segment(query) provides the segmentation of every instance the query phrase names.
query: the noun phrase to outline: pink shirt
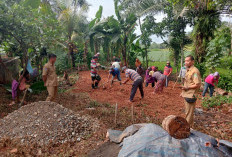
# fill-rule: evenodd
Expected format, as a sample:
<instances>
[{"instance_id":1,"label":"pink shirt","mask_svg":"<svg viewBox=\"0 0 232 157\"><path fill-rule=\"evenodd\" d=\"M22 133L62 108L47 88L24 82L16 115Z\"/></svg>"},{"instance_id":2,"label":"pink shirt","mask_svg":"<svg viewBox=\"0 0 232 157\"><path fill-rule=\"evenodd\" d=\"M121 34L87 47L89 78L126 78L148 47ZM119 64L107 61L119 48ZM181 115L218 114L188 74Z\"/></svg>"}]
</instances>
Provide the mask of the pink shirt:
<instances>
[{"instance_id":1,"label":"pink shirt","mask_svg":"<svg viewBox=\"0 0 232 157\"><path fill-rule=\"evenodd\" d=\"M205 80L205 82L214 86L214 82L215 84L217 82L218 84L218 79L215 79L213 75L214 74L211 74L207 76Z\"/></svg>"},{"instance_id":2,"label":"pink shirt","mask_svg":"<svg viewBox=\"0 0 232 157\"><path fill-rule=\"evenodd\" d=\"M164 75L166 75L167 76L171 71L172 73L172 67L171 66L167 67L169 66L165 66L164 71Z\"/></svg>"}]
</instances>

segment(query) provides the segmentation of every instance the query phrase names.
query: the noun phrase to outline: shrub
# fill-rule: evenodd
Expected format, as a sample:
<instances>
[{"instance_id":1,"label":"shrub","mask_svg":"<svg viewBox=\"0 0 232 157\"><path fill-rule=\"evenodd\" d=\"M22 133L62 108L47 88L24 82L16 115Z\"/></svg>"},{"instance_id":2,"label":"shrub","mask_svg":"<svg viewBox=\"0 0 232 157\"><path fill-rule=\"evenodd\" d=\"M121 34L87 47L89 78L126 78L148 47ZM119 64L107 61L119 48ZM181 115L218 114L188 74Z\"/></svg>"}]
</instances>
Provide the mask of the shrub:
<instances>
[{"instance_id":1,"label":"shrub","mask_svg":"<svg viewBox=\"0 0 232 157\"><path fill-rule=\"evenodd\" d=\"M227 97L229 96L223 96L219 95L214 97L209 98L205 98L203 101L202 105L204 108L208 108L220 106L224 104L232 104L232 98L231 96Z\"/></svg>"},{"instance_id":2,"label":"shrub","mask_svg":"<svg viewBox=\"0 0 232 157\"><path fill-rule=\"evenodd\" d=\"M218 87L224 89L228 91L232 91L232 72L228 72L227 74L220 74L219 83L218 82Z\"/></svg>"}]
</instances>

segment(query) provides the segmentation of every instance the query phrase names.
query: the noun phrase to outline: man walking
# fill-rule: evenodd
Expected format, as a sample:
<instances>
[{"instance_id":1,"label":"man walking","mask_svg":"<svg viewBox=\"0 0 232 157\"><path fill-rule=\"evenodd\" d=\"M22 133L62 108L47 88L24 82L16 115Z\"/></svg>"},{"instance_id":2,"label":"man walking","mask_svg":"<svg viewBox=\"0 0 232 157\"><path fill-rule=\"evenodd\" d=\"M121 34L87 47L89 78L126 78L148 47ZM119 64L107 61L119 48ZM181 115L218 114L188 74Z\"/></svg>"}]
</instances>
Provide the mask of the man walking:
<instances>
[{"instance_id":1,"label":"man walking","mask_svg":"<svg viewBox=\"0 0 232 157\"><path fill-rule=\"evenodd\" d=\"M54 65L56 61L56 57L58 57L54 54L49 54L49 59L48 63L45 64L43 68L42 79L43 77L44 84L47 88L48 93L48 97L47 97L46 101L54 101L55 97L56 98L58 91L58 82L56 72L55 65Z\"/></svg>"},{"instance_id":2,"label":"man walking","mask_svg":"<svg viewBox=\"0 0 232 157\"><path fill-rule=\"evenodd\" d=\"M127 68L125 65L122 69L123 73L124 71L127 79L122 83L125 84L131 79L131 80L135 82L133 84L132 86L131 93L129 101L132 102L133 102L134 97L137 91L137 88L139 88L141 96L142 99L144 97L143 86L143 80L141 76L134 70L130 69L127 69Z\"/></svg>"},{"instance_id":3,"label":"man walking","mask_svg":"<svg viewBox=\"0 0 232 157\"><path fill-rule=\"evenodd\" d=\"M164 68L164 74L166 77L166 81L165 86L168 87L169 77L171 74L173 70L172 66L171 66L169 61L167 61L166 66Z\"/></svg>"},{"instance_id":4,"label":"man walking","mask_svg":"<svg viewBox=\"0 0 232 157\"><path fill-rule=\"evenodd\" d=\"M184 86L182 87L182 91L181 95L185 100L185 107L186 119L192 128L193 124L194 112L197 98L196 96L198 91L199 91L201 83L201 78L199 70L194 66L194 57L190 55L185 58L185 64L187 68L187 71L185 77Z\"/></svg>"},{"instance_id":5,"label":"man walking","mask_svg":"<svg viewBox=\"0 0 232 157\"><path fill-rule=\"evenodd\" d=\"M97 73L97 69L96 68L100 65L96 62L98 61L98 57L96 56L95 55L91 61L91 72L92 86L93 90L94 89L98 88L98 85L101 79L101 78Z\"/></svg>"}]
</instances>

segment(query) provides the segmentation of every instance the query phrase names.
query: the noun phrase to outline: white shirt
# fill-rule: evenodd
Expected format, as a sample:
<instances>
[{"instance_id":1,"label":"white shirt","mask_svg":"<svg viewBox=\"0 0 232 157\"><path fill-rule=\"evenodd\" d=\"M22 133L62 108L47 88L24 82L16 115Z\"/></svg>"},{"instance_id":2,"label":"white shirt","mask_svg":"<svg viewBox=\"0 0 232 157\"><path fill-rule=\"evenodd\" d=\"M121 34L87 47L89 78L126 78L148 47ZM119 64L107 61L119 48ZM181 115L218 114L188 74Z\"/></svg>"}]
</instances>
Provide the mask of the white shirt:
<instances>
[{"instance_id":1,"label":"white shirt","mask_svg":"<svg viewBox=\"0 0 232 157\"><path fill-rule=\"evenodd\" d=\"M116 68L120 69L120 62L113 62L112 65L115 69Z\"/></svg>"}]
</instances>

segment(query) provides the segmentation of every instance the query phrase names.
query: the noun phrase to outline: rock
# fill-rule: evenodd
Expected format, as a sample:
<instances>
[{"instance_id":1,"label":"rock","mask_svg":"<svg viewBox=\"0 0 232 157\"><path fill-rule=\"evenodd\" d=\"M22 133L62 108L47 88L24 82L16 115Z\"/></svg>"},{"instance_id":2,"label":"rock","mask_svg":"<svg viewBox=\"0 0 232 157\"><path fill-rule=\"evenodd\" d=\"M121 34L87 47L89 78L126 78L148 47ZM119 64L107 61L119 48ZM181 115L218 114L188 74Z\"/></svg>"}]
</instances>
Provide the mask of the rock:
<instances>
[{"instance_id":1,"label":"rock","mask_svg":"<svg viewBox=\"0 0 232 157\"><path fill-rule=\"evenodd\" d=\"M10 153L17 153L19 151L17 150L19 149L15 148L11 150Z\"/></svg>"},{"instance_id":2,"label":"rock","mask_svg":"<svg viewBox=\"0 0 232 157\"><path fill-rule=\"evenodd\" d=\"M0 120L0 127L1 125L0 134L0 138L7 137L13 139L18 139L24 144L37 143L41 145L46 144L50 142L55 143L64 143L68 141L72 142L79 141L83 138L94 132L99 126L98 122L94 119L90 117L80 115L56 103L52 102L44 102L36 102L22 107L18 110L11 113L7 116Z\"/></svg>"}]
</instances>

